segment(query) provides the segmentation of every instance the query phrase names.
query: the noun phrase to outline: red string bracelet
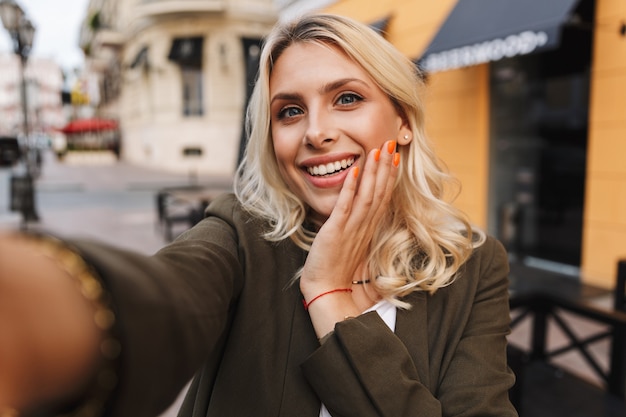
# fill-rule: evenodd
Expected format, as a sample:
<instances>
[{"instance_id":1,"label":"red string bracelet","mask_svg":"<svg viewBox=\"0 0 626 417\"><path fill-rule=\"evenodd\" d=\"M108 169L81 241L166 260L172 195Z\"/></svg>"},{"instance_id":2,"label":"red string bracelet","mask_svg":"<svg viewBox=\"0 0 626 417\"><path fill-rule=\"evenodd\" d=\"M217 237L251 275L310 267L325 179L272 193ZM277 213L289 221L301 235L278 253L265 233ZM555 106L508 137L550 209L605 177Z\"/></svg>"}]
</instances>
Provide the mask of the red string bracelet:
<instances>
[{"instance_id":1,"label":"red string bracelet","mask_svg":"<svg viewBox=\"0 0 626 417\"><path fill-rule=\"evenodd\" d=\"M342 292L346 292L351 293L353 289L349 288L339 288L322 293L316 296L307 303L305 299L302 300L304 307L305 310L308 310L309 306L315 301L320 298L326 295L333 293Z\"/></svg>"}]
</instances>

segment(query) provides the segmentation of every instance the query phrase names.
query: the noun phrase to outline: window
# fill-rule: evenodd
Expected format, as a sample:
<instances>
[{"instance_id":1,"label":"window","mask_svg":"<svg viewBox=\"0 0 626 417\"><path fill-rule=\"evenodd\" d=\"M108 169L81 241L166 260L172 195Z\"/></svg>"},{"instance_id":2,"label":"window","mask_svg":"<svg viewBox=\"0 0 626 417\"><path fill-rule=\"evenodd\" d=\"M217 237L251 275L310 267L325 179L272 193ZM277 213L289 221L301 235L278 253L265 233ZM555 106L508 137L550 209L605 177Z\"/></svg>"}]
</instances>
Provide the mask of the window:
<instances>
[{"instance_id":1,"label":"window","mask_svg":"<svg viewBox=\"0 0 626 417\"><path fill-rule=\"evenodd\" d=\"M179 64L181 71L182 86L183 112L183 116L198 116L203 114L203 106L202 91L203 89L202 76L203 37L190 37L188 38L178 38L174 39L172 46L168 55L168 59Z\"/></svg>"},{"instance_id":2,"label":"window","mask_svg":"<svg viewBox=\"0 0 626 417\"><path fill-rule=\"evenodd\" d=\"M183 100L183 114L186 116L198 116L203 114L202 91L202 68L181 65Z\"/></svg>"}]
</instances>

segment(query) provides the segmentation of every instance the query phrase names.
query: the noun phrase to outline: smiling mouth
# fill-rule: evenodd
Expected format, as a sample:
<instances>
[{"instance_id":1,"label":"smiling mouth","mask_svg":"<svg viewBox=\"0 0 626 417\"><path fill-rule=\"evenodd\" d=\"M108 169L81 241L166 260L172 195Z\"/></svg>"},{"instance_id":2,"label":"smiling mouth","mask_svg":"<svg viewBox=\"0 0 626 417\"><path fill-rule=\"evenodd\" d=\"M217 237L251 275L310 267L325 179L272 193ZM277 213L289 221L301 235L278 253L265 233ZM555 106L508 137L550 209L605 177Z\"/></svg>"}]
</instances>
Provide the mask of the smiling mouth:
<instances>
[{"instance_id":1,"label":"smiling mouth","mask_svg":"<svg viewBox=\"0 0 626 417\"><path fill-rule=\"evenodd\" d=\"M307 172L311 175L320 177L329 176L350 168L355 162L355 158L351 157L353 158L349 158L325 164L322 164L309 167L306 167Z\"/></svg>"}]
</instances>

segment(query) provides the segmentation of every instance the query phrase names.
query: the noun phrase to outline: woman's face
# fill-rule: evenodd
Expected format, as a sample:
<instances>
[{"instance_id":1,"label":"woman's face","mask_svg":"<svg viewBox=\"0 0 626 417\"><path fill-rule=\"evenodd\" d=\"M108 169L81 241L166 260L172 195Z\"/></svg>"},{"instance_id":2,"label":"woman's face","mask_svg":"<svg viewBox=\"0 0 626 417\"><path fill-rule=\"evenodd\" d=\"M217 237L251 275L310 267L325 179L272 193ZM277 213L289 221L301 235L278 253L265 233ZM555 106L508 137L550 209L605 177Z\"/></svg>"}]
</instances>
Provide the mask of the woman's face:
<instances>
[{"instance_id":1,"label":"woman's face","mask_svg":"<svg viewBox=\"0 0 626 417\"><path fill-rule=\"evenodd\" d=\"M340 190L350 167L356 165L362 170L369 150L380 148L385 141L396 140L402 143L402 136L410 131L387 95L375 84L366 71L336 47L311 43L295 43L288 47L276 61L270 79L270 92L271 130L275 154L280 171L290 190L311 208L310 219L320 224L328 218L335 205Z\"/></svg>"}]
</instances>

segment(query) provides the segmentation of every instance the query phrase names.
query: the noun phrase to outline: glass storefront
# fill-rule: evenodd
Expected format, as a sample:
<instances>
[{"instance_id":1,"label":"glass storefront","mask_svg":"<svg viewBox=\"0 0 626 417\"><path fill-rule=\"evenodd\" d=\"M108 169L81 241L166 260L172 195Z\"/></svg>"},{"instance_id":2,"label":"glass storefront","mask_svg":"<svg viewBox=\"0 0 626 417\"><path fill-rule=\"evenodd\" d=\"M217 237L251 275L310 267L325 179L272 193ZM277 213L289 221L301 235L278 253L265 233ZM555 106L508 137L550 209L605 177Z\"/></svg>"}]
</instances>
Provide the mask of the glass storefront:
<instances>
[{"instance_id":1,"label":"glass storefront","mask_svg":"<svg viewBox=\"0 0 626 417\"><path fill-rule=\"evenodd\" d=\"M591 30L579 27L566 27L558 50L507 59L491 63L490 80L490 167L489 230L503 242L514 257L547 261L560 265L579 266L581 258L582 226L585 180L591 57Z\"/></svg>"}]
</instances>

